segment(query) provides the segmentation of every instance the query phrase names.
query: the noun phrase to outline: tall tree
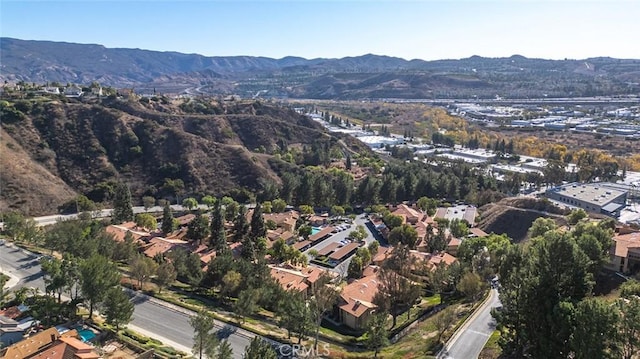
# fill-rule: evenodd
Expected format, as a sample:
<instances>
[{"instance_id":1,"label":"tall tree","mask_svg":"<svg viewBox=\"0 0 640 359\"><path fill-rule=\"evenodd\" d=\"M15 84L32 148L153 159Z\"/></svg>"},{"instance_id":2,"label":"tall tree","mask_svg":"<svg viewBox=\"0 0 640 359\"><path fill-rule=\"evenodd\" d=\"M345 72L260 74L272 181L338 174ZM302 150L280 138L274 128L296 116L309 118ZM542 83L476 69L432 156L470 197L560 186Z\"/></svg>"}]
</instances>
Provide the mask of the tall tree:
<instances>
[{"instance_id":1,"label":"tall tree","mask_svg":"<svg viewBox=\"0 0 640 359\"><path fill-rule=\"evenodd\" d=\"M129 297L118 285L109 289L105 298L104 305L104 314L106 318L106 322L111 325L115 326L117 332L120 329L121 325L128 323L131 319L134 311L134 306Z\"/></svg>"},{"instance_id":2,"label":"tall tree","mask_svg":"<svg viewBox=\"0 0 640 359\"><path fill-rule=\"evenodd\" d=\"M387 313L377 313L372 316L368 321L366 334L367 334L365 343L366 347L374 351L374 358L376 358L381 348L385 347L389 344L388 335L388 330L386 329L386 325Z\"/></svg>"},{"instance_id":3,"label":"tall tree","mask_svg":"<svg viewBox=\"0 0 640 359\"><path fill-rule=\"evenodd\" d=\"M273 348L265 341L258 336L255 336L251 341L249 345L245 350L243 357L245 359L277 359L277 354Z\"/></svg>"},{"instance_id":4,"label":"tall tree","mask_svg":"<svg viewBox=\"0 0 640 359\"><path fill-rule=\"evenodd\" d=\"M166 202L163 209L163 213L161 229L164 234L167 235L173 231L174 229L174 219L171 207L170 206L169 202Z\"/></svg>"},{"instance_id":5,"label":"tall tree","mask_svg":"<svg viewBox=\"0 0 640 359\"><path fill-rule=\"evenodd\" d=\"M621 316L621 320L618 327L620 347L620 352L623 359L632 359L640 350L640 299L636 296L630 296L629 298L619 299L616 303Z\"/></svg>"},{"instance_id":6,"label":"tall tree","mask_svg":"<svg viewBox=\"0 0 640 359\"><path fill-rule=\"evenodd\" d=\"M195 315L190 318L190 324L194 331L194 343L192 353L200 359L201 359L205 356L208 358L214 358L219 342L217 336L213 333L214 325L214 319L206 310L202 309Z\"/></svg>"},{"instance_id":7,"label":"tall tree","mask_svg":"<svg viewBox=\"0 0 640 359\"><path fill-rule=\"evenodd\" d=\"M211 237L210 244L216 251L220 251L223 247L227 247L225 227L224 226L224 211L222 208L221 201L216 201L212 213L212 218L210 228Z\"/></svg>"},{"instance_id":8,"label":"tall tree","mask_svg":"<svg viewBox=\"0 0 640 359\"><path fill-rule=\"evenodd\" d=\"M258 238L262 238L266 236L266 229L263 217L262 207L260 203L258 203L255 208L252 214L251 222L250 227L250 231L249 235L255 242Z\"/></svg>"},{"instance_id":9,"label":"tall tree","mask_svg":"<svg viewBox=\"0 0 640 359\"><path fill-rule=\"evenodd\" d=\"M159 289L159 293L161 293L163 288L165 288L175 281L177 276L177 273L174 266L171 262L165 260L165 261L160 264L157 269L156 274L156 279Z\"/></svg>"},{"instance_id":10,"label":"tall tree","mask_svg":"<svg viewBox=\"0 0 640 359\"><path fill-rule=\"evenodd\" d=\"M306 335L310 334L314 324L310 308L300 292L287 292L287 299L281 302L276 308L276 312L279 318L278 323L279 326L287 330L289 339L293 333L298 336L298 344Z\"/></svg>"},{"instance_id":11,"label":"tall tree","mask_svg":"<svg viewBox=\"0 0 640 359\"><path fill-rule=\"evenodd\" d=\"M197 242L203 244L204 240L209 236L209 223L207 218L204 214L200 213L188 224L187 236L188 238Z\"/></svg>"},{"instance_id":12,"label":"tall tree","mask_svg":"<svg viewBox=\"0 0 640 359\"><path fill-rule=\"evenodd\" d=\"M80 266L81 289L84 300L89 303L89 318L92 318L94 308L103 301L109 289L110 289L118 284L120 276L116 267L106 257L95 254L84 260Z\"/></svg>"},{"instance_id":13,"label":"tall tree","mask_svg":"<svg viewBox=\"0 0 640 359\"><path fill-rule=\"evenodd\" d=\"M315 329L314 348L317 351L320 326L321 326L322 319L327 312L332 309L339 296L339 291L332 284L332 277L327 272L323 272L318 279L312 289L311 306L316 327Z\"/></svg>"},{"instance_id":14,"label":"tall tree","mask_svg":"<svg viewBox=\"0 0 640 359\"><path fill-rule=\"evenodd\" d=\"M246 206L241 206L237 215L234 220L234 224L233 228L234 232L233 237L234 242L242 242L249 233L250 228L249 224L247 220L247 211Z\"/></svg>"},{"instance_id":15,"label":"tall tree","mask_svg":"<svg viewBox=\"0 0 640 359\"><path fill-rule=\"evenodd\" d=\"M218 347L217 356L216 354L215 359L232 359L233 357L233 353L232 348L229 342L226 339L221 341Z\"/></svg>"},{"instance_id":16,"label":"tall tree","mask_svg":"<svg viewBox=\"0 0 640 359\"><path fill-rule=\"evenodd\" d=\"M124 182L120 182L116 185L114 194L113 205L114 207L112 213L112 223L117 224L134 220L134 216L132 207L131 194L128 186Z\"/></svg>"},{"instance_id":17,"label":"tall tree","mask_svg":"<svg viewBox=\"0 0 640 359\"><path fill-rule=\"evenodd\" d=\"M131 274L138 282L138 286L142 291L144 282L156 273L157 267L157 263L150 258L139 253L133 260L130 265Z\"/></svg>"},{"instance_id":18,"label":"tall tree","mask_svg":"<svg viewBox=\"0 0 640 359\"><path fill-rule=\"evenodd\" d=\"M582 300L576 307L575 314L575 323L571 343L574 353L575 359L608 358L615 358L615 351L617 344L617 324L619 320L618 312L611 309L610 305L601 299L593 298Z\"/></svg>"}]
</instances>

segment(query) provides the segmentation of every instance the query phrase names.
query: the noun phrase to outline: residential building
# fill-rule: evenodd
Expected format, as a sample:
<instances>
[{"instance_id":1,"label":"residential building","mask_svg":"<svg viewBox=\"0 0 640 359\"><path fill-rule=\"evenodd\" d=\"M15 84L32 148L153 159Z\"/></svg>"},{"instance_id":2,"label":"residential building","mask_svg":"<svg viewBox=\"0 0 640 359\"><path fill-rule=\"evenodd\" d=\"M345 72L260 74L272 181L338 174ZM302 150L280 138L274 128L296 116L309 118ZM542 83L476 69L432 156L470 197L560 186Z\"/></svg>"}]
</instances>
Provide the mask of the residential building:
<instances>
[{"instance_id":1,"label":"residential building","mask_svg":"<svg viewBox=\"0 0 640 359\"><path fill-rule=\"evenodd\" d=\"M76 86L69 86L71 87L67 87L64 91L65 96L68 97L78 97L82 96L83 92L81 88Z\"/></svg>"},{"instance_id":2,"label":"residential building","mask_svg":"<svg viewBox=\"0 0 640 359\"><path fill-rule=\"evenodd\" d=\"M637 273L640 269L640 232L631 232L633 233L618 234L613 237L613 244L610 253L610 262L608 266L611 269L623 273Z\"/></svg>"},{"instance_id":3,"label":"residential building","mask_svg":"<svg viewBox=\"0 0 640 359\"><path fill-rule=\"evenodd\" d=\"M309 267L298 269L287 266L271 266L270 274L281 286L285 290L290 290L302 293L305 297L311 295L318 279L324 271L319 268Z\"/></svg>"},{"instance_id":4,"label":"residential building","mask_svg":"<svg viewBox=\"0 0 640 359\"><path fill-rule=\"evenodd\" d=\"M337 303L339 321L344 325L355 330L360 330L364 329L369 318L374 312L377 307L373 302L373 299L377 293L379 281L378 276L378 267L369 266L364 270L362 278L355 280L344 287L341 293Z\"/></svg>"},{"instance_id":5,"label":"residential building","mask_svg":"<svg viewBox=\"0 0 640 359\"><path fill-rule=\"evenodd\" d=\"M19 328L19 323L15 320L6 317L0 314L0 343L5 346L13 344L22 340L24 333L23 329Z\"/></svg>"},{"instance_id":6,"label":"residential building","mask_svg":"<svg viewBox=\"0 0 640 359\"><path fill-rule=\"evenodd\" d=\"M55 328L50 328L20 341L0 351L0 358L5 359L98 359L101 357L90 344L85 343L77 338L78 333L75 329L62 334Z\"/></svg>"}]
</instances>

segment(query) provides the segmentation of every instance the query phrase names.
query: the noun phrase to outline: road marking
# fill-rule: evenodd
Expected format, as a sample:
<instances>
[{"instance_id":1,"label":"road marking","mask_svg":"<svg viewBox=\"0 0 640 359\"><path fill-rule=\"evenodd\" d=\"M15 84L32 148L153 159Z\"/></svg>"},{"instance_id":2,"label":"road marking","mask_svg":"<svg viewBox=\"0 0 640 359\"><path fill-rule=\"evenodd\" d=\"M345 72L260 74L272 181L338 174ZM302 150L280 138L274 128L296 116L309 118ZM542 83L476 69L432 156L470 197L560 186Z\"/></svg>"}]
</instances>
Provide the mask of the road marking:
<instances>
[{"instance_id":1,"label":"road marking","mask_svg":"<svg viewBox=\"0 0 640 359\"><path fill-rule=\"evenodd\" d=\"M483 333L478 331L468 329L467 331L471 333L487 337L488 337L492 334Z\"/></svg>"}]
</instances>

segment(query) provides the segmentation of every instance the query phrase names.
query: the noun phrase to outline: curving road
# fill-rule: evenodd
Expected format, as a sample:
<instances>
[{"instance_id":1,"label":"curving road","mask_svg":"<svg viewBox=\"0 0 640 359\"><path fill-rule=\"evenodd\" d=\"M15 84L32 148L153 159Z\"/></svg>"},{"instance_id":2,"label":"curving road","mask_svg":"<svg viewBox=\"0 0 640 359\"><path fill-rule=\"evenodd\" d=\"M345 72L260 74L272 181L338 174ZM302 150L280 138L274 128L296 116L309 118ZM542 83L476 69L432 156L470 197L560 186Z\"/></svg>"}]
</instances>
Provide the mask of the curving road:
<instances>
[{"instance_id":1,"label":"curving road","mask_svg":"<svg viewBox=\"0 0 640 359\"><path fill-rule=\"evenodd\" d=\"M189 323L189 317L195 313L137 292L130 292L135 306L133 317L129 327L133 330L154 338L181 351L190 353L193 342L194 333ZM11 288L29 287L37 288L43 293L45 286L38 255L19 248L0 240L0 272L6 273L12 278L10 282ZM218 329L223 328L221 337L226 338L232 346L234 358L241 358L245 348L249 343L254 334L225 323L215 322Z\"/></svg>"},{"instance_id":2,"label":"curving road","mask_svg":"<svg viewBox=\"0 0 640 359\"><path fill-rule=\"evenodd\" d=\"M498 291L495 289L491 289L489 297L472 315L447 343L441 352L437 356L438 359L472 359L477 358L491 335L495 329L496 323L491 314L491 309L502 306L499 300Z\"/></svg>"}]
</instances>

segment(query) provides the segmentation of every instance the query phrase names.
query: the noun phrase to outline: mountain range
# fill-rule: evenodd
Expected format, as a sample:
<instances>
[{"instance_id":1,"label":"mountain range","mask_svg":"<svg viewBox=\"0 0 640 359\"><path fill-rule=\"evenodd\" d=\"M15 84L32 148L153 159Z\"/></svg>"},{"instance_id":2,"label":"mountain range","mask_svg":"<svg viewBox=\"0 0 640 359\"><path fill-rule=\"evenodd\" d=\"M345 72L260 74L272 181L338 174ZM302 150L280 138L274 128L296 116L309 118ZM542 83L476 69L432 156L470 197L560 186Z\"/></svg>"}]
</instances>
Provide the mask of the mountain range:
<instances>
[{"instance_id":1,"label":"mountain range","mask_svg":"<svg viewBox=\"0 0 640 359\"><path fill-rule=\"evenodd\" d=\"M400 98L409 99L434 98L492 98L496 96L509 98L590 96L635 94L640 90L640 60L603 57L575 60L556 60L532 59L517 55L504 58L486 58L478 56L457 60L438 60L434 61L412 60L370 54L338 59L287 57L281 59L247 56L208 57L203 55L118 48L107 48L101 45L45 41L22 40L3 37L0 41L0 77L1 81L42 83L49 82L87 84L95 81L103 85L121 88L133 88L138 92L229 94L237 94L243 97L259 97L337 99Z\"/></svg>"}]
</instances>

